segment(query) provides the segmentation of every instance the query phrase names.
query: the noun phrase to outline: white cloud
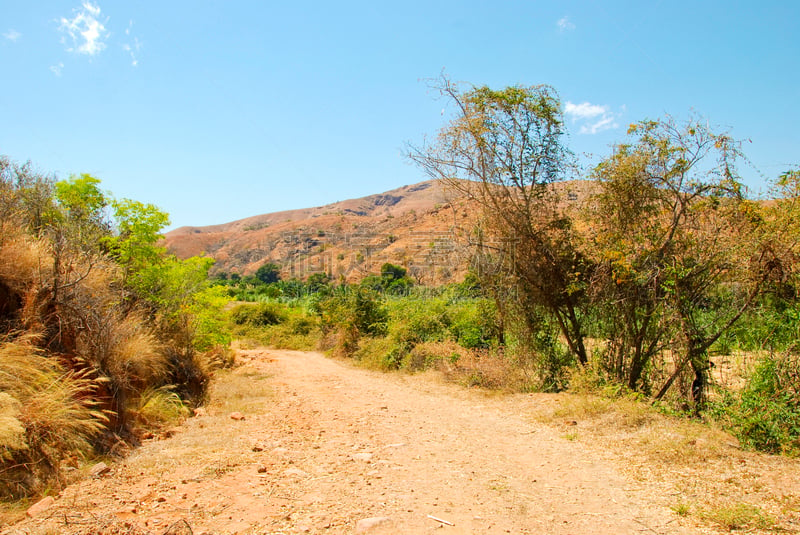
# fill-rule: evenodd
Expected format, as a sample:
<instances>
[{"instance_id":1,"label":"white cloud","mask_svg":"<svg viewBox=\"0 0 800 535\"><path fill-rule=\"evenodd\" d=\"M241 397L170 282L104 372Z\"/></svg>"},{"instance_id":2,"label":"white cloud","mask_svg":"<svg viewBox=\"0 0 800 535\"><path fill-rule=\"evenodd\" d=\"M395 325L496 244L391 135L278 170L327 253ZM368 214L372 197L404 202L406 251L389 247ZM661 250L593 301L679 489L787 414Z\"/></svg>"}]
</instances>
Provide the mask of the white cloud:
<instances>
[{"instance_id":1,"label":"white cloud","mask_svg":"<svg viewBox=\"0 0 800 535\"><path fill-rule=\"evenodd\" d=\"M56 76L60 77L64 66L63 62L60 62L56 65L54 65L50 66L50 69L55 75Z\"/></svg>"},{"instance_id":2,"label":"white cloud","mask_svg":"<svg viewBox=\"0 0 800 535\"><path fill-rule=\"evenodd\" d=\"M97 55L106 47L104 40L110 35L103 24L107 21L100 21L101 8L90 1L86 0L79 9L74 10L75 15L72 19L60 18L59 30L67 35L61 40L66 44L66 36L72 40L72 46L67 48L68 51L91 56Z\"/></svg>"},{"instance_id":3,"label":"white cloud","mask_svg":"<svg viewBox=\"0 0 800 535\"><path fill-rule=\"evenodd\" d=\"M570 21L568 16L565 16L557 21L557 25L560 31L562 32L574 30L577 27Z\"/></svg>"},{"instance_id":4,"label":"white cloud","mask_svg":"<svg viewBox=\"0 0 800 535\"><path fill-rule=\"evenodd\" d=\"M596 134L603 131L619 127L617 119L625 110L624 105L619 113L612 112L609 106L603 105L592 104L588 102L577 104L567 101L565 105L565 115L571 118L571 122L580 124L579 131L580 134Z\"/></svg>"},{"instance_id":5,"label":"white cloud","mask_svg":"<svg viewBox=\"0 0 800 535\"><path fill-rule=\"evenodd\" d=\"M142 45L138 38L134 37L132 43L124 43L122 46L123 50L129 54L131 58L131 65L135 67L138 66L138 58L137 56L142 47ZM133 21L131 20L128 27L125 31L125 36L130 36L133 25Z\"/></svg>"},{"instance_id":6,"label":"white cloud","mask_svg":"<svg viewBox=\"0 0 800 535\"><path fill-rule=\"evenodd\" d=\"M579 104L575 104L568 101L565 107L565 114L573 116L574 120L578 118L584 119L593 118L608 112L608 107L606 106L595 105L588 102L584 102Z\"/></svg>"},{"instance_id":7,"label":"white cloud","mask_svg":"<svg viewBox=\"0 0 800 535\"><path fill-rule=\"evenodd\" d=\"M11 29L4 33L3 32L3 36L8 40L13 41L11 42L16 42L22 35L21 33L14 29Z\"/></svg>"}]
</instances>

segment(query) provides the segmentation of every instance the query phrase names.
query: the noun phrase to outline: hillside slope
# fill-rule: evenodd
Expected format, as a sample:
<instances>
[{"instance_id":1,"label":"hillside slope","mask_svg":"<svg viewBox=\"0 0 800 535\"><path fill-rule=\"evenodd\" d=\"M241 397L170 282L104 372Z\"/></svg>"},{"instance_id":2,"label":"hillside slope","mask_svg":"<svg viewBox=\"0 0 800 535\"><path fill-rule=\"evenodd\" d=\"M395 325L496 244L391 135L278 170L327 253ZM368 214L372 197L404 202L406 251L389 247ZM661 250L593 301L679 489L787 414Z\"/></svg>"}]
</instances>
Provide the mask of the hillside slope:
<instances>
[{"instance_id":1,"label":"hillside slope","mask_svg":"<svg viewBox=\"0 0 800 535\"><path fill-rule=\"evenodd\" d=\"M283 278L297 277L302 279L315 272L325 272L337 279L359 280L369 273L377 273L383 263L390 262L406 267L419 283L433 285L448 282L463 274L466 264L453 242L455 228L468 228L477 210L462 198L455 197L437 181L428 181L361 198L343 201L319 207L263 214L219 225L200 227L181 227L166 234L166 246L180 258L203 254L211 255L217 262L215 270L250 275L265 262L272 262L281 266ZM568 182L562 186L570 193L563 198L578 203L587 196L589 182Z\"/></svg>"}]
</instances>

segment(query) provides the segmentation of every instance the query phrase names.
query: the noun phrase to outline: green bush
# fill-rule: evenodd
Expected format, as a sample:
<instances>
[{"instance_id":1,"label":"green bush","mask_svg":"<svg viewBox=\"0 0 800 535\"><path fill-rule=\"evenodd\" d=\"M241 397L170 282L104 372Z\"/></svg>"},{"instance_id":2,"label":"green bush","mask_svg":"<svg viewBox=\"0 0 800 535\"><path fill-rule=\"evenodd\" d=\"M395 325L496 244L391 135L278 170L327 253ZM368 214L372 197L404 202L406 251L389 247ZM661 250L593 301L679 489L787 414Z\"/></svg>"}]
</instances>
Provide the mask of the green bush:
<instances>
[{"instance_id":1,"label":"green bush","mask_svg":"<svg viewBox=\"0 0 800 535\"><path fill-rule=\"evenodd\" d=\"M471 299L462 301L452 306L453 312L451 312L452 320L451 331L455 339L461 346L469 349L478 348L487 348L497 345L500 334L496 319L496 310L493 304L485 299Z\"/></svg>"},{"instance_id":2,"label":"green bush","mask_svg":"<svg viewBox=\"0 0 800 535\"><path fill-rule=\"evenodd\" d=\"M772 355L763 359L756 367L745 388L739 393L726 392L722 400L712 407L712 413L736 435L743 447L770 453L783 453L793 455L800 453L800 355L796 352L788 351L781 355Z\"/></svg>"},{"instance_id":3,"label":"green bush","mask_svg":"<svg viewBox=\"0 0 800 535\"><path fill-rule=\"evenodd\" d=\"M327 330L340 330L353 331L357 337L366 335L377 336L385 334L388 315L383 299L379 293L365 288L357 288L353 290L345 288L330 297L319 301L315 305L321 317L323 328Z\"/></svg>"},{"instance_id":4,"label":"green bush","mask_svg":"<svg viewBox=\"0 0 800 535\"><path fill-rule=\"evenodd\" d=\"M238 305L231 310L230 319L232 326L233 334L238 338L254 344L283 349L310 350L318 348L320 341L320 332L318 316L308 307L308 299L281 303L265 303Z\"/></svg>"},{"instance_id":5,"label":"green bush","mask_svg":"<svg viewBox=\"0 0 800 535\"><path fill-rule=\"evenodd\" d=\"M279 305L274 303L259 303L254 305L242 304L235 307L231 310L231 321L236 325L247 325L255 327L263 327L282 323L286 318L285 314Z\"/></svg>"}]
</instances>

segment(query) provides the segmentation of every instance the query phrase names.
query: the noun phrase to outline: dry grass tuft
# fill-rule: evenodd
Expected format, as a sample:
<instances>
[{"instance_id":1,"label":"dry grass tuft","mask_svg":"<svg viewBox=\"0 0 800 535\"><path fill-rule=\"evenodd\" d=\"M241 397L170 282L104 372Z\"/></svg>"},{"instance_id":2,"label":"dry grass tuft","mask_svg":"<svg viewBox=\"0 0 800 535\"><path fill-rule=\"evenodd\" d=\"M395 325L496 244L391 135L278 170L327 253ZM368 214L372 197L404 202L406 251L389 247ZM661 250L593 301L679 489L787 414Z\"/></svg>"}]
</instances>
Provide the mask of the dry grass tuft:
<instances>
[{"instance_id":1,"label":"dry grass tuft","mask_svg":"<svg viewBox=\"0 0 800 535\"><path fill-rule=\"evenodd\" d=\"M476 387L513 392L533 391L537 382L536 374L512 359L502 351L494 350L470 350L462 348L453 342L445 343L444 351L450 350L449 358L439 358L437 367L447 379L471 387Z\"/></svg>"},{"instance_id":2,"label":"dry grass tuft","mask_svg":"<svg viewBox=\"0 0 800 535\"><path fill-rule=\"evenodd\" d=\"M728 531L741 530L753 531L756 530L769 530L775 527L776 520L757 506L744 503L737 503L732 505L726 505L703 510L699 514L700 517L717 525Z\"/></svg>"},{"instance_id":3,"label":"dry grass tuft","mask_svg":"<svg viewBox=\"0 0 800 535\"><path fill-rule=\"evenodd\" d=\"M143 327L144 323L142 319L134 317L129 317L119 323L113 334L113 345L108 366L108 371L119 385L124 382L127 388L145 388L150 385L162 383L167 376L169 368L169 364L164 354L164 350L153 333Z\"/></svg>"},{"instance_id":4,"label":"dry grass tuft","mask_svg":"<svg viewBox=\"0 0 800 535\"><path fill-rule=\"evenodd\" d=\"M4 476L0 482L0 495L19 497L41 488L53 479L58 479L59 459L69 453L85 453L91 449L91 439L102 431L106 417L94 408L90 399L92 388L91 382L78 374L64 370L54 359L42 356L32 343L35 337L29 335L10 341L6 340L0 343L0 389L3 393L3 442L0 446L0 469ZM21 427L24 433L18 433Z\"/></svg>"},{"instance_id":5,"label":"dry grass tuft","mask_svg":"<svg viewBox=\"0 0 800 535\"><path fill-rule=\"evenodd\" d=\"M0 223L0 236L2 240L0 244L0 280L14 291L21 293L27 289L33 281L38 281L49 276L51 269L52 262L46 253L44 242L38 241L23 234L19 228L6 223Z\"/></svg>"},{"instance_id":6,"label":"dry grass tuft","mask_svg":"<svg viewBox=\"0 0 800 535\"><path fill-rule=\"evenodd\" d=\"M181 420L189 416L190 410L176 392L169 385L157 388L150 387L140 394L137 407L133 411L138 423L152 429L159 429L176 424Z\"/></svg>"}]
</instances>

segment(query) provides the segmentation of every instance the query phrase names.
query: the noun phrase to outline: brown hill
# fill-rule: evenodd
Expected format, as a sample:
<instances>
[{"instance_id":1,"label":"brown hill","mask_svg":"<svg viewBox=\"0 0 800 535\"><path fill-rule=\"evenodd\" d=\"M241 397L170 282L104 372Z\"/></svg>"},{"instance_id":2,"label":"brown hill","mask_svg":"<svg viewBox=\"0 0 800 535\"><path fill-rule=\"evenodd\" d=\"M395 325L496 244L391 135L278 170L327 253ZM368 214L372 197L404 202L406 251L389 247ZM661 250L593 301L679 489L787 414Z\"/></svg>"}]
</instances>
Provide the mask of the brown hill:
<instances>
[{"instance_id":1,"label":"brown hill","mask_svg":"<svg viewBox=\"0 0 800 535\"><path fill-rule=\"evenodd\" d=\"M250 275L265 262L272 262L282 267L282 278L305 278L312 273L325 272L337 279L359 280L369 273L377 273L383 263L389 262L406 267L419 284L437 284L448 282L464 274L465 264L453 242L454 229L465 226L477 210L445 190L439 181L427 181L378 194L339 202L320 207L263 214L219 225L200 227L181 227L166 234L166 244L169 250L181 258L206 254L217 260L215 270ZM570 201L576 201L587 194L586 183L578 182L568 186Z\"/></svg>"}]
</instances>

